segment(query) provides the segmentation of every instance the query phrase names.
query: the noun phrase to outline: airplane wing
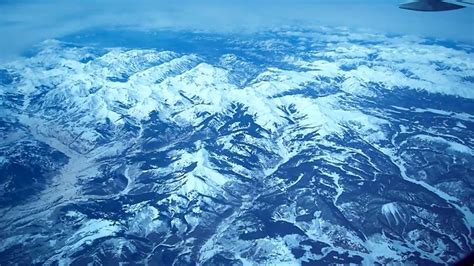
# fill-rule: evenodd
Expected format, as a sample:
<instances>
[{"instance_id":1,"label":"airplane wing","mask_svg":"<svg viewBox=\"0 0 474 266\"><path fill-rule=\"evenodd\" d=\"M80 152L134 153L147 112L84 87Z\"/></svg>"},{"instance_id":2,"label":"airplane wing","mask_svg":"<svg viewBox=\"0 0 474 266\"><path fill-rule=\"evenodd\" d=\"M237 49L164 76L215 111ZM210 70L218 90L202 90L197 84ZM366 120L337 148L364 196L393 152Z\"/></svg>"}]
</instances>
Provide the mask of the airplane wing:
<instances>
[{"instance_id":1,"label":"airplane wing","mask_svg":"<svg viewBox=\"0 0 474 266\"><path fill-rule=\"evenodd\" d=\"M465 8L465 6L453 3L446 2L442 0L419 0L412 2L399 5L401 9L405 9L417 11L435 12L436 11L445 11L454 10L458 9Z\"/></svg>"}]
</instances>

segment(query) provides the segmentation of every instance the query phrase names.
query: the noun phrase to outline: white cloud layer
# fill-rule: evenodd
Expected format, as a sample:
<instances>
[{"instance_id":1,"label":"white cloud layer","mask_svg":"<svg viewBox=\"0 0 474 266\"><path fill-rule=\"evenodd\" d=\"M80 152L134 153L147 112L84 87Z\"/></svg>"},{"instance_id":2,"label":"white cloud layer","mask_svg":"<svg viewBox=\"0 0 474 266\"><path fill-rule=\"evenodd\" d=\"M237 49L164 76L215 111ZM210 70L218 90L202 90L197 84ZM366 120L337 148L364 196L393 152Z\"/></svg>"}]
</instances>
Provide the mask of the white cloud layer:
<instances>
[{"instance_id":1,"label":"white cloud layer","mask_svg":"<svg viewBox=\"0 0 474 266\"><path fill-rule=\"evenodd\" d=\"M58 37L91 27L135 27L148 29L167 28L194 29L212 31L240 31L244 30L255 31L285 25L318 26L343 26L370 29L383 32L441 38L474 43L474 7L451 12L435 13L423 13L401 10L396 7L401 1L393 0L380 1L372 0L272 0L239 0L224 1L212 0L195 1L189 0L168 1L162 0L85 0L79 1L41 0L37 1L29 0L0 0L0 34L3 40L0 44L0 60L8 60L19 54L23 50L45 39Z\"/></svg>"}]
</instances>

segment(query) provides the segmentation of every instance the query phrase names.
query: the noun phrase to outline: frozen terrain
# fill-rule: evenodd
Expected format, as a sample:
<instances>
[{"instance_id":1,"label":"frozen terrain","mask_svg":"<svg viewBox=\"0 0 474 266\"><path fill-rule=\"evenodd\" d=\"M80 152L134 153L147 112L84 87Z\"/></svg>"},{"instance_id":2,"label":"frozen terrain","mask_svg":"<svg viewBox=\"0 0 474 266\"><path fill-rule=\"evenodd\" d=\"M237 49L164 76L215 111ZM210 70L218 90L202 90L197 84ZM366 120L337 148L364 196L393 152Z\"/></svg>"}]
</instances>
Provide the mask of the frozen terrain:
<instances>
[{"instance_id":1,"label":"frozen terrain","mask_svg":"<svg viewBox=\"0 0 474 266\"><path fill-rule=\"evenodd\" d=\"M22 59L0 66L0 264L71 264L135 262L156 265L274 265L350 263L371 265L378 263L452 264L474 249L474 48L467 45L400 36L389 36L332 28L304 30L291 28L250 35L182 32L92 32L44 42Z\"/></svg>"}]
</instances>

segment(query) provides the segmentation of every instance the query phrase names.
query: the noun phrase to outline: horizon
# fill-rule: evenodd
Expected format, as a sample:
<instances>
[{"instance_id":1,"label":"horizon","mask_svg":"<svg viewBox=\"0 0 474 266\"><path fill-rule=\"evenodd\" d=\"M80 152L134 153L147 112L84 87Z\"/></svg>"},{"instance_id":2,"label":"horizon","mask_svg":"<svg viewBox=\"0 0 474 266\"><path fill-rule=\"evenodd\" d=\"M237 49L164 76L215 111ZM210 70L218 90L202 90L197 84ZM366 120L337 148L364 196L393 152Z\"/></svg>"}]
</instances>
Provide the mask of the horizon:
<instances>
[{"instance_id":1,"label":"horizon","mask_svg":"<svg viewBox=\"0 0 474 266\"><path fill-rule=\"evenodd\" d=\"M351 29L363 29L385 34L407 35L428 38L440 39L469 44L474 44L474 9L470 7L455 11L431 13L407 11L398 8L398 4L406 1L391 0L380 2L369 0L348 1L344 0L329 1L325 0L315 1L304 0L290 1L282 0L276 1L260 0L252 2L247 0L222 3L214 0L207 0L197 3L187 0L183 0L176 3L167 3L163 1L139 0L131 4L125 0L114 1L104 0L99 3L90 0L65 2L54 0L45 0L38 2L28 0L18 1L4 1L0 2L0 9L4 15L0 20L0 34L8 41L0 44L0 61L8 61L14 59L27 49L45 40L59 38L93 28L105 29L122 28L153 31L162 29L181 30L201 30L219 33L226 32L253 32L264 31L283 26L316 27L324 26L333 27L347 27Z\"/></svg>"}]
</instances>

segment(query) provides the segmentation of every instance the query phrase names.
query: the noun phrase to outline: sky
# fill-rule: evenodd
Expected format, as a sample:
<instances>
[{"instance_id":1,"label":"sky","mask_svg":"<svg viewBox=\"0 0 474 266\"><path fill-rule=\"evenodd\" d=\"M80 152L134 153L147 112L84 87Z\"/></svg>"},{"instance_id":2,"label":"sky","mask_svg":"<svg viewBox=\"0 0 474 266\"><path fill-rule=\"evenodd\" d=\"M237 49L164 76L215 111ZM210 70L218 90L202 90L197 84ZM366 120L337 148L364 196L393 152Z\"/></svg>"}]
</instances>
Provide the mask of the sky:
<instances>
[{"instance_id":1,"label":"sky","mask_svg":"<svg viewBox=\"0 0 474 266\"><path fill-rule=\"evenodd\" d=\"M301 26L342 26L352 28L373 30L377 32L439 38L474 44L474 7L449 12L433 13L415 12L399 9L396 5L407 1L387 0L233 0L175 0L171 1L159 0L0 0L0 62L12 60L25 50L46 39L57 38L90 28L110 28L123 27L150 30L165 28L213 31L217 32L246 31L261 31L275 27L296 25Z\"/></svg>"}]
</instances>

